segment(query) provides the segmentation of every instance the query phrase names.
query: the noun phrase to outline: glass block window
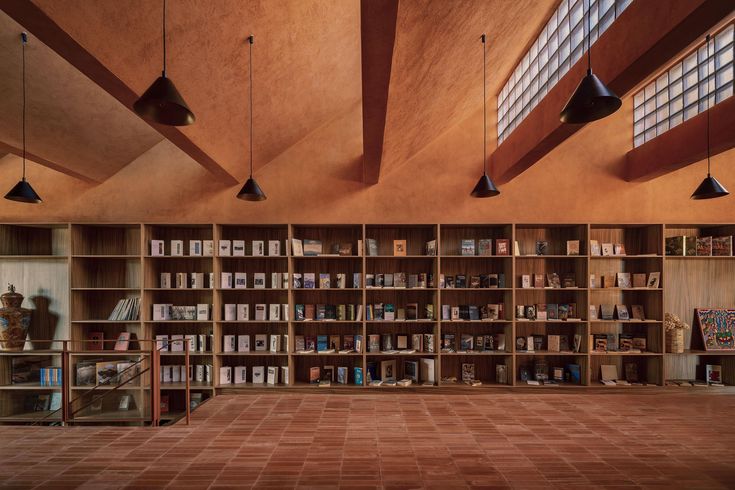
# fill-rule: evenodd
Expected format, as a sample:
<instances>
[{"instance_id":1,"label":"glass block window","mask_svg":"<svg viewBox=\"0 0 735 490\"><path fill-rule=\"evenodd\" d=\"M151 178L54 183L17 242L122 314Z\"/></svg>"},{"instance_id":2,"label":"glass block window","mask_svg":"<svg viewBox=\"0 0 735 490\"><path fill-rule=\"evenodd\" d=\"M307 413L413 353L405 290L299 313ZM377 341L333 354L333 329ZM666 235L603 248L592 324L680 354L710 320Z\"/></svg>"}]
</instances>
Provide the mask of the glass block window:
<instances>
[{"instance_id":1,"label":"glass block window","mask_svg":"<svg viewBox=\"0 0 735 490\"><path fill-rule=\"evenodd\" d=\"M593 44L597 39L633 0L561 0L560 4L537 38L516 67L498 96L498 143L502 142L530 112L547 93L586 52L586 10L589 2L590 22L590 40Z\"/></svg>"},{"instance_id":2,"label":"glass block window","mask_svg":"<svg viewBox=\"0 0 735 490\"><path fill-rule=\"evenodd\" d=\"M634 96L634 116L633 131L634 147L637 147L687 120L728 97L733 96L733 41L735 25L731 24L710 39L709 54L705 42L654 79Z\"/></svg>"}]
</instances>

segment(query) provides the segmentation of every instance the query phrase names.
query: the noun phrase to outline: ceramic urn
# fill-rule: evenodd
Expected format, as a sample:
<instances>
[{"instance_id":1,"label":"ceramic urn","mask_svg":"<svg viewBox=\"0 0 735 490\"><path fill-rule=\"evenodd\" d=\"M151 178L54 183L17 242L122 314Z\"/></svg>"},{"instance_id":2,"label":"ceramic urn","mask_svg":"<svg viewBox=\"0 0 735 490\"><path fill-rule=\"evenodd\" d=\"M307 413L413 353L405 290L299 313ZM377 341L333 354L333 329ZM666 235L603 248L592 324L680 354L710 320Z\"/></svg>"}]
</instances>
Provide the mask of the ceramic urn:
<instances>
[{"instance_id":1,"label":"ceramic urn","mask_svg":"<svg viewBox=\"0 0 735 490\"><path fill-rule=\"evenodd\" d=\"M0 350L5 351L23 351L25 342L30 324L32 310L21 307L24 298L21 294L16 292L14 286L10 284L7 292L1 295L2 308L0 308Z\"/></svg>"}]
</instances>

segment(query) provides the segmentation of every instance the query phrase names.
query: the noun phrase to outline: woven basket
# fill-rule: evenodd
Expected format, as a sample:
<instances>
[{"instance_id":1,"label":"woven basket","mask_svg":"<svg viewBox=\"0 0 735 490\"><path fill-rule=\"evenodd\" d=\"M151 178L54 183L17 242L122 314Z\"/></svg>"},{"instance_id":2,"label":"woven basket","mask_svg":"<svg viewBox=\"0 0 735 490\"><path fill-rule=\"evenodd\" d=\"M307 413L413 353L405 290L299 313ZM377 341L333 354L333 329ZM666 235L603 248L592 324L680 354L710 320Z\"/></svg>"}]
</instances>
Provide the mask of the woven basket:
<instances>
[{"instance_id":1,"label":"woven basket","mask_svg":"<svg viewBox=\"0 0 735 490\"><path fill-rule=\"evenodd\" d=\"M667 352L672 353L678 353L676 354L684 353L685 348L684 333L684 329L676 328L666 332L667 348Z\"/></svg>"}]
</instances>

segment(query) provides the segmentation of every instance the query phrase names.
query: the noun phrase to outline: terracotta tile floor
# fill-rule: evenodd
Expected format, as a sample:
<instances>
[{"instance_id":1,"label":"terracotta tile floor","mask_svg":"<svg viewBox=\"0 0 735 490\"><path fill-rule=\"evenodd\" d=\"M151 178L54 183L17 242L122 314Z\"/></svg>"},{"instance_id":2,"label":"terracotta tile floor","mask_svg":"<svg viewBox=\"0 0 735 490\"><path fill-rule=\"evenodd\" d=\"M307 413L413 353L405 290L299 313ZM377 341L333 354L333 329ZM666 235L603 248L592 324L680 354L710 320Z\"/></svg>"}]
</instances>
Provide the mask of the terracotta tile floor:
<instances>
[{"instance_id":1,"label":"terracotta tile floor","mask_svg":"<svg viewBox=\"0 0 735 490\"><path fill-rule=\"evenodd\" d=\"M411 394L325 394L278 393L220 396L206 403L193 416L193 425L156 428L84 427L0 427L0 484L12 488L263 488L557 488L658 488L735 488L735 395L658 389L655 393L555 393Z\"/></svg>"}]
</instances>

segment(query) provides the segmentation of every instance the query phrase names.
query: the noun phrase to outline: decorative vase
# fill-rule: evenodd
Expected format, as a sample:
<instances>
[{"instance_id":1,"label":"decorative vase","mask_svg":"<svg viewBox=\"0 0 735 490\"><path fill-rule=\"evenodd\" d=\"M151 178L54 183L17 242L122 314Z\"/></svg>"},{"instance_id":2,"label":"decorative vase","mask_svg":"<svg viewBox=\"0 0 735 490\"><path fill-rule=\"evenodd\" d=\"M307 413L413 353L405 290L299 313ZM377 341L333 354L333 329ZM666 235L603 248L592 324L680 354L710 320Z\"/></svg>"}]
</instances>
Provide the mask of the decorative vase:
<instances>
[{"instance_id":1,"label":"decorative vase","mask_svg":"<svg viewBox=\"0 0 735 490\"><path fill-rule=\"evenodd\" d=\"M675 328L667 332L667 336L666 338L668 342L667 349L668 353L674 353L679 354L684 353L685 349L684 340L684 329Z\"/></svg>"},{"instance_id":2,"label":"decorative vase","mask_svg":"<svg viewBox=\"0 0 735 490\"><path fill-rule=\"evenodd\" d=\"M9 283L8 291L0 296L0 300L3 306L0 310L0 350L5 351L23 351L27 335L30 324L32 310L21 307L24 297L15 291L15 287Z\"/></svg>"}]
</instances>

